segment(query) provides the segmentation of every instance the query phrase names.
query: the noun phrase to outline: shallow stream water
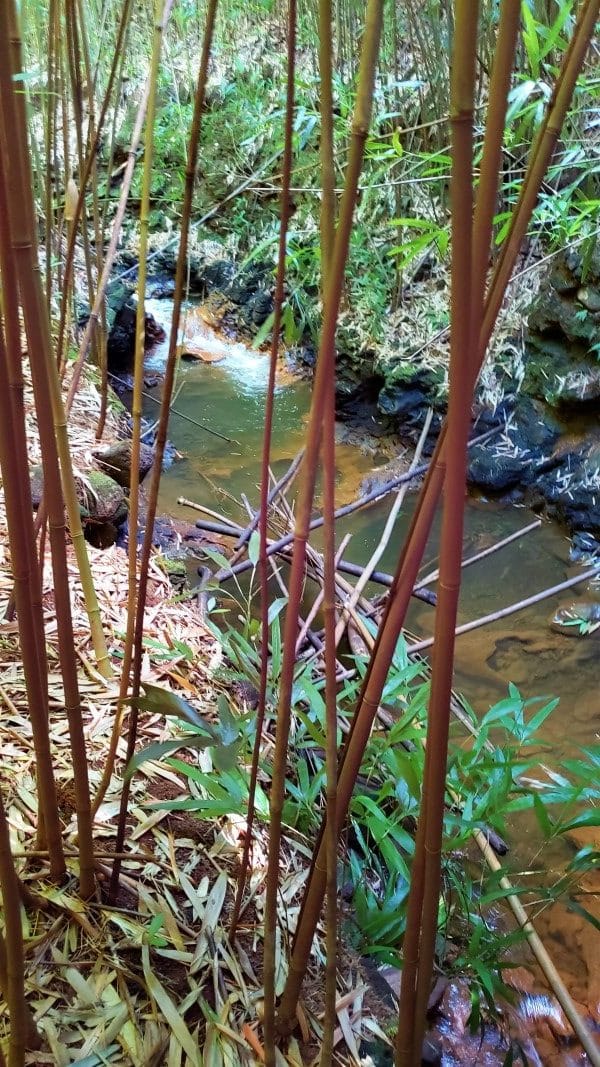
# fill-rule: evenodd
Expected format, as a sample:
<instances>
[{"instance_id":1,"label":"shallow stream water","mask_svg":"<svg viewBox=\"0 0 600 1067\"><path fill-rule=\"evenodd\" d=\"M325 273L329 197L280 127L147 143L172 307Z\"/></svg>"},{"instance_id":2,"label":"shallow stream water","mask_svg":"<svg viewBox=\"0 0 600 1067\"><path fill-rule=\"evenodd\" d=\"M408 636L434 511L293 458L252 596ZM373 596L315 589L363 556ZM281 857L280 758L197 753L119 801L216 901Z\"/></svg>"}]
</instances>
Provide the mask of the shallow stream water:
<instances>
[{"instance_id":1,"label":"shallow stream water","mask_svg":"<svg viewBox=\"0 0 600 1067\"><path fill-rule=\"evenodd\" d=\"M268 366L268 356L222 340L204 323L198 308L190 309L184 330L184 351L195 351L200 358L180 363L175 410L206 425L202 428L172 413L169 437L184 457L163 475L160 508L164 511L191 524L197 515L176 502L182 495L246 523L246 514L236 502L244 493L256 507ZM537 696L560 697L560 704L544 725L542 738L551 745L555 766L579 746L597 743L600 729L600 690L598 683L600 631L582 640L553 632L548 623L554 608L584 594L577 588L458 638L455 684L479 715L506 695L509 680L516 684L525 698ZM570 544L563 530L545 521L540 528L464 570L458 622L465 622L525 598L578 572L568 561ZM600 934L565 911L562 905L553 905L539 917L538 928L578 999L595 1007L600 1001ZM277 381L272 456L272 469L281 476L301 447L310 403L310 385L282 369ZM526 508L467 500L464 554L471 555L530 523L535 517ZM389 510L390 497L339 522L338 538L348 531L352 536L344 558L364 565L378 541ZM337 456L339 504L358 497L361 481L386 460L376 440L366 452L353 443L338 444ZM559 873L571 851L565 843L555 844L538 859L536 826L522 819L513 832L511 863L513 870L543 866L546 878ZM393 538L377 568L392 573L416 496L409 492ZM433 629L433 608L413 600L408 623L413 632L429 637ZM171 306L165 301L147 301L147 310L168 329ZM421 573L426 574L437 565L439 516ZM148 370L163 366L166 345L158 345L146 361ZM157 404L147 399L144 414L156 419ZM208 428L232 439L230 443L208 433Z\"/></svg>"}]
</instances>

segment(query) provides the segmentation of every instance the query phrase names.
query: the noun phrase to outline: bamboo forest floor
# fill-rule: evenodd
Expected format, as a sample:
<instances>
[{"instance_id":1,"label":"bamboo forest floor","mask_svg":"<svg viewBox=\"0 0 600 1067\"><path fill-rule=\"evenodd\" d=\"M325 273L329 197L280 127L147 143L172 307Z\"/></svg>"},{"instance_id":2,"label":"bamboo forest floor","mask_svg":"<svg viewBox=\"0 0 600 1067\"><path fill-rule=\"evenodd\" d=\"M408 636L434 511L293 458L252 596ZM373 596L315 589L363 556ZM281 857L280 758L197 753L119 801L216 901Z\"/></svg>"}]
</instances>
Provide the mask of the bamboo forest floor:
<instances>
[{"instance_id":1,"label":"bamboo forest floor","mask_svg":"<svg viewBox=\"0 0 600 1067\"><path fill-rule=\"evenodd\" d=\"M25 887L26 993L43 1041L42 1051L28 1053L28 1065L166 1067L245 1066L261 1061L261 970L267 836L264 824L256 824L247 897L234 949L227 940L237 871L246 825L241 817L207 820L187 811L155 807L157 802L188 798L193 785L166 763L145 762L133 777L126 846L116 907L106 905L103 891L110 875L125 753L125 730L119 741L117 770L94 823L99 891L95 900L83 903L77 895L76 828L70 745L59 664L50 551L46 543L43 584L50 695L50 728L68 868L67 883L56 887L47 878L46 854L36 851L37 819L35 761L16 621L0 621L0 745L3 753L2 788L18 872ZM187 699L205 716L216 716L221 648L202 620L195 601L177 597L156 555L151 559L142 679ZM97 673L74 551L68 547L74 637L80 665L79 679L93 795L105 765L117 702L128 597L127 553L120 547L88 550L114 671L109 682ZM393 996L374 965L358 958L344 945L340 950L336 1063L392 1063L389 1031L398 1013ZM506 1035L489 1026L484 1036L468 1032L469 988L461 979L440 989L449 1024L437 1025L436 1036L456 1064L502 1064L507 1053ZM289 937L296 923L312 845L295 831L286 835L281 861L277 988L282 988ZM297 1066L318 1063L323 995L323 933L320 929L299 1015L299 1029L278 1062ZM83 476L92 468L100 398L93 373L86 372L68 422L74 468ZM0 620L12 588L6 517L0 494ZM141 714L139 746L173 737L173 727L162 715ZM30 384L26 387L26 403L31 466L41 460ZM115 441L121 433L122 409L110 404L103 442ZM0 992L0 1047L7 1048L7 1011ZM564 1063L550 1034L544 1063ZM209 752L195 756L203 771L211 771ZM272 752L272 731L264 733L264 758ZM376 1059L361 1059L366 1047L379 1049ZM531 976L519 967L525 990Z\"/></svg>"},{"instance_id":2,"label":"bamboo forest floor","mask_svg":"<svg viewBox=\"0 0 600 1067\"><path fill-rule=\"evenodd\" d=\"M44 853L36 853L37 808L34 752L16 622L0 621L0 744L3 754L2 786L18 873L30 893L24 919L28 999L44 1042L43 1051L28 1054L28 1064L89 1067L109 1063L145 1067L258 1062L261 1051L256 1034L261 1010L260 964L267 836L260 826L256 832L248 907L242 915L239 942L233 951L228 943L228 921L245 823L233 820L203 821L188 813L152 809L154 801L189 796L187 782L167 766L149 762L133 777L126 848L117 907L104 905L102 889L110 872L122 779L116 774L94 822L99 889L96 901L84 903L77 896L76 831L70 748L59 663L50 553L46 543L43 584L51 711L50 730L69 870L68 881L59 887L48 882ZM96 670L74 551L68 546L74 636L81 668L79 677L93 795L104 768L117 701L128 595L127 553L118 547L88 550L115 675L108 683ZM155 557L149 578L143 680L175 691L208 715L215 704L218 686L213 676L220 661L220 648L201 621L194 602L179 600ZM339 1012L338 1050L341 1063L356 1056L361 1033L382 1035L367 1006L366 988L350 961L341 977L344 993ZM92 469L100 397L92 375L86 374L68 422L74 468L82 472ZM307 867L308 843L299 841L282 855L281 947L296 916ZM303 1013L303 1050L292 1040L284 1063L310 1063L318 1049L320 981L314 976L308 1000L315 1010ZM0 609L11 595L12 581L4 501L0 496ZM170 725L162 716L141 715L140 744L172 737ZM31 465L40 460L32 393L28 383L26 402ZM109 406L104 441L118 438L119 413ZM8 1013L0 995L0 1043L6 1047ZM122 773L126 737L120 736L118 772ZM177 642L187 645L186 655L177 656Z\"/></svg>"}]
</instances>

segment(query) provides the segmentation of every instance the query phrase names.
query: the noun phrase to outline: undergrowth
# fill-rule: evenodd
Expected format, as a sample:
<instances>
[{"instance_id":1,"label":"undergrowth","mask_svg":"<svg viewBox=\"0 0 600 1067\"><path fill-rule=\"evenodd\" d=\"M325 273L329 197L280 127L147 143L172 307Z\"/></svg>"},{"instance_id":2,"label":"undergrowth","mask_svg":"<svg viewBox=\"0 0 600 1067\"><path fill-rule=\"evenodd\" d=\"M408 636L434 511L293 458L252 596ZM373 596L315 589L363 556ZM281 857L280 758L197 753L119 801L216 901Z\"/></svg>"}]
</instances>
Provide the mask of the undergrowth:
<instances>
[{"instance_id":1,"label":"undergrowth","mask_svg":"<svg viewBox=\"0 0 600 1067\"><path fill-rule=\"evenodd\" d=\"M448 795L444 827L443 890L439 903L437 962L440 973L468 978L471 995L471 1023L476 1029L483 1017L497 1016L500 1002L513 996L502 975L522 957L524 934L498 915L498 908L509 893L500 880L511 869L510 856L500 872L489 871L472 841L473 831L481 831L502 856L515 818L531 817L544 844L582 826L600 826L600 746L589 746L556 769L539 733L559 701L545 697L524 700L516 686L509 684L507 696L479 718L467 704L463 706L473 732L458 722L454 728L448 767ZM404 640L400 639L381 702L391 726L376 725L368 746L351 805L338 881L346 901L345 934L356 952L392 966L400 966L415 829L423 781L425 721L430 688L423 663L410 660ZM214 679L223 686L213 717L206 718L183 699L150 685L138 704L144 711L172 715L176 720L176 736L138 752L127 772L131 775L145 761L163 759L187 781L188 796L153 804L154 809L192 812L200 819L242 819L246 817L251 756L254 740L255 713L231 697L236 682L258 686L260 658L256 621L244 608L238 619L241 630L217 625L220 609L213 603L212 629L224 655ZM314 841L325 810L324 682L310 666L299 663L296 670L284 818L289 841ZM541 867L533 880L529 871L525 892L549 903L561 898L584 918L598 925L579 900L578 878L600 865L600 851L587 845L575 851L559 881L549 885ZM355 657L353 676L340 684L338 704L339 740L349 726L366 664ZM271 606L268 708L275 707L281 661L280 600ZM255 808L260 822L268 821L271 747L261 757Z\"/></svg>"}]
</instances>

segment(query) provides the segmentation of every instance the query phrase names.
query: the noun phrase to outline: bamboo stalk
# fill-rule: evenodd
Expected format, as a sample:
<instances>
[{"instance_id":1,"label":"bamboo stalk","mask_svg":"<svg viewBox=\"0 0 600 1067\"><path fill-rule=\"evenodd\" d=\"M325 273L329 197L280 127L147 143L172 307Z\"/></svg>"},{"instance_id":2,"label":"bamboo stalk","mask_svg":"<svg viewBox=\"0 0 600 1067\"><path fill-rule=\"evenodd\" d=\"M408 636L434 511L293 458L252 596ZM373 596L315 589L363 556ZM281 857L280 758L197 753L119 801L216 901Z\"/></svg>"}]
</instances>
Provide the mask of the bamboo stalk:
<instances>
[{"instance_id":1,"label":"bamboo stalk","mask_svg":"<svg viewBox=\"0 0 600 1067\"><path fill-rule=\"evenodd\" d=\"M68 302L65 295L71 284L77 227L83 209L88 183L97 154L115 80L119 61L129 24L132 0L124 0L109 77L92 143L88 152L79 182L79 194L73 216L73 235L69 234L63 277L63 298L61 302L56 355L59 367L63 366L63 358Z\"/></svg>"},{"instance_id":2,"label":"bamboo stalk","mask_svg":"<svg viewBox=\"0 0 600 1067\"><path fill-rule=\"evenodd\" d=\"M72 623L60 471L52 416L56 424L58 408L62 407L56 365L52 357L47 307L41 284L33 226L34 212L30 164L23 101L12 89L10 60L6 53L6 45L0 42L0 88L2 96L2 141L6 147L8 130L16 144L8 162L7 184L10 234L14 264L19 283L29 351L44 469L44 478L48 491L48 503L60 661L73 760L80 861L80 891L87 898L93 893L95 885L87 761L83 731ZM0 14L0 39L10 40L20 69L20 42L13 0ZM81 530L70 456L65 426L66 456L62 470L65 495L75 499L77 519ZM50 819L54 836L60 833L57 811L50 811L51 789L40 809L46 827ZM64 869L62 845L55 861L61 874ZM84 543L83 548L89 575L89 563ZM52 401L52 415L48 409L48 394ZM85 572L81 569L82 582L85 591ZM95 622L90 616L90 624L93 632ZM98 623L104 640L98 613Z\"/></svg>"},{"instance_id":3,"label":"bamboo stalk","mask_svg":"<svg viewBox=\"0 0 600 1067\"><path fill-rule=\"evenodd\" d=\"M324 657L325 679L325 753L327 826L331 828L326 833L326 949L324 1015L320 1067L328 1067L332 1063L336 1022L337 978L337 935L338 913L337 890L337 839L336 828L337 792L337 672L335 490L336 464L335 425L335 352L323 387L325 391L322 432L324 548L323 607L325 644ZM323 194L321 213L322 283L325 304L330 300L329 287L334 288L331 276L333 257L335 204L333 158L333 107L331 83L331 19L330 0L320 0L319 9L321 88L321 151Z\"/></svg>"},{"instance_id":4,"label":"bamboo stalk","mask_svg":"<svg viewBox=\"0 0 600 1067\"><path fill-rule=\"evenodd\" d=\"M451 338L447 432L447 464L442 521L438 601L435 620L435 646L428 713L427 741L419 823L412 866L406 925L403 943L403 966L395 1063L397 1067L415 1067L421 1063L424 1026L433 969L438 919L446 771L454 656L454 639L460 587L468 436L470 423L473 382L470 371L479 334L483 302L475 310L471 282L473 275L473 116L479 4L469 0L455 0L456 24L451 71L452 182L451 186L452 218Z\"/></svg>"},{"instance_id":5,"label":"bamboo stalk","mask_svg":"<svg viewBox=\"0 0 600 1067\"><path fill-rule=\"evenodd\" d=\"M140 247L134 366L134 381L132 405L131 474L129 505L128 578L128 610L117 706L107 754L101 780L93 800L92 811L96 814L105 795L112 776L129 687L133 657L138 584L137 575L137 536L139 512L139 465L140 459L145 318L146 257L148 236L149 205L153 157L153 134L156 106L156 93L163 34L172 6L172 0L156 0L151 68L143 104L139 109L136 127L133 134L128 163L131 162L130 181L133 174L134 146L139 142L144 118L147 130L140 218ZM115 231L120 232L117 218L114 223L111 248L114 240L114 251L107 254L107 263L111 263L116 249ZM105 292L108 281L106 266L99 287L99 297ZM94 310L98 316L102 309L97 301ZM122 196L120 205L125 209L126 201ZM86 351L81 343L79 356Z\"/></svg>"},{"instance_id":6,"label":"bamboo stalk","mask_svg":"<svg viewBox=\"0 0 600 1067\"><path fill-rule=\"evenodd\" d=\"M251 767L246 818L247 826L230 929L230 941L234 941L241 908L249 864L255 813L255 803L262 734L265 717L268 674L269 614L268 591L268 523L270 462L275 396L275 379L279 351L285 280L287 236L290 213L290 191L293 157L293 131L295 95L296 37L296 0L289 0L287 20L287 45L286 100L277 272L274 296L274 309L262 449L259 518L259 568L261 624L261 656L256 731ZM274 988L271 996L270 986L275 980L267 972L267 960L264 973L265 995L264 1032L265 1063L270 1067L275 1064L275 1035Z\"/></svg>"},{"instance_id":7,"label":"bamboo stalk","mask_svg":"<svg viewBox=\"0 0 600 1067\"><path fill-rule=\"evenodd\" d=\"M206 17L206 24L196 91L188 151L181 229L177 264L171 329L154 457L150 480L145 530L140 562L140 581L138 593L132 673L132 700L139 698L143 647L143 635L149 561L152 548L152 536L157 507L158 493L167 436L169 416L177 363L177 343L186 271L189 229L196 172L201 123L204 108L208 70L218 0L209 0ZM117 833L116 852L122 851L125 835L127 808L131 780L124 783ZM127 750L127 762L135 750L138 716L138 711L134 703L130 714ZM118 859L114 862L108 896L114 900L118 884L121 863ZM166 0L164 14L168 15L171 0Z\"/></svg>"},{"instance_id":8,"label":"bamboo stalk","mask_svg":"<svg viewBox=\"0 0 600 1067\"><path fill-rule=\"evenodd\" d=\"M352 790L396 645L405 619L408 604L436 509L445 474L444 430L442 431L399 561L372 657L369 663L349 735L342 752L339 785L338 834L342 827ZM600 6L599 0L588 0L580 13L573 41L562 67L555 93L544 124L553 134L541 133L532 152L528 173L535 176L537 184L541 180L537 157L542 155L547 165L571 97L577 75L591 37ZM311 870L303 898L283 1001L290 1021L293 1017L324 893L321 832L315 850ZM499 308L503 295L498 290L506 281L530 217L524 207L512 220L511 260L506 259L501 268L496 267L486 301L486 308ZM479 340L478 363L482 361L493 325L491 315L486 314ZM529 211L538 193L529 191L525 205Z\"/></svg>"},{"instance_id":9,"label":"bamboo stalk","mask_svg":"<svg viewBox=\"0 0 600 1067\"><path fill-rule=\"evenodd\" d=\"M365 142L370 124L375 73L382 25L382 0L368 0L354 116L352 126L352 139L325 303L323 325L315 378L303 472L304 478L298 503L290 584L290 600L286 615L283 644L284 654L277 719L277 727L270 804L270 840L265 913L265 961L274 977L275 955L274 929L276 921L282 810L285 787L285 776L298 611L302 592L302 583L319 451L327 384L334 374L336 325L341 299L354 210ZM295 1014L295 1002L291 1014L283 1001L278 1018L278 1030L283 1033L291 1028Z\"/></svg>"},{"instance_id":10,"label":"bamboo stalk","mask_svg":"<svg viewBox=\"0 0 600 1067\"><path fill-rule=\"evenodd\" d=\"M394 528L396 520L406 494L408 483L404 483L398 492L385 524L381 537L367 564L360 575L352 593L349 604L343 607L341 618L336 629L336 645L341 640L349 607L353 607L357 602L366 585L376 570L376 565L383 554L388 544ZM429 409L414 455L409 472L418 465L422 450L429 432L433 411Z\"/></svg>"},{"instance_id":11,"label":"bamboo stalk","mask_svg":"<svg viewBox=\"0 0 600 1067\"><path fill-rule=\"evenodd\" d=\"M148 81L149 90L146 114L146 131L139 225L140 229L140 247L135 338L134 377L131 414L132 418L129 512L128 563L128 594L126 632L123 649L123 664L120 678L119 698L115 715L115 723L119 721L128 694L133 653L138 583L137 567L139 503L139 470L141 447L142 394L144 367L146 260L149 224L150 194L154 154L154 130L157 86L164 27L169 14L170 2L166 0L163 12L163 0L155 0L152 54ZM101 789L97 794L94 802L96 811L101 793Z\"/></svg>"},{"instance_id":12,"label":"bamboo stalk","mask_svg":"<svg viewBox=\"0 0 600 1067\"><path fill-rule=\"evenodd\" d=\"M11 854L9 830L1 793L0 794L0 886L4 916L5 935L4 939L6 980L2 990L8 1006L10 1023L10 1033L8 1053L8 1067L24 1067L26 1050L28 1045L29 1024L31 1019L25 998L25 974L20 895L18 881Z\"/></svg>"},{"instance_id":13,"label":"bamboo stalk","mask_svg":"<svg viewBox=\"0 0 600 1067\"><path fill-rule=\"evenodd\" d=\"M63 877L65 869L48 727L48 702L43 623L41 612L41 589L31 526L31 511L27 514L29 479L22 399L22 382L15 381L14 370L21 359L20 344L16 353L13 349L18 342L18 323L14 301L18 298L9 277L15 273L10 255L10 235L8 231L8 201L4 168L5 153L2 121L7 87L0 70L0 142L2 149L0 164L0 263L7 315L7 340L11 346L10 359L6 351L3 331L0 326L0 460L5 498L21 647L36 758L36 770L40 810L48 816L44 820L44 831L49 850L52 877L58 881ZM12 383L9 379L8 367L12 374Z\"/></svg>"},{"instance_id":14,"label":"bamboo stalk","mask_svg":"<svg viewBox=\"0 0 600 1067\"><path fill-rule=\"evenodd\" d=\"M321 269L321 290L325 293L332 259L335 234L336 203L335 194L332 65L333 52L331 0L319 0L318 17L319 64L320 82L319 103L320 111L320 132L321 194L320 225Z\"/></svg>"}]
</instances>

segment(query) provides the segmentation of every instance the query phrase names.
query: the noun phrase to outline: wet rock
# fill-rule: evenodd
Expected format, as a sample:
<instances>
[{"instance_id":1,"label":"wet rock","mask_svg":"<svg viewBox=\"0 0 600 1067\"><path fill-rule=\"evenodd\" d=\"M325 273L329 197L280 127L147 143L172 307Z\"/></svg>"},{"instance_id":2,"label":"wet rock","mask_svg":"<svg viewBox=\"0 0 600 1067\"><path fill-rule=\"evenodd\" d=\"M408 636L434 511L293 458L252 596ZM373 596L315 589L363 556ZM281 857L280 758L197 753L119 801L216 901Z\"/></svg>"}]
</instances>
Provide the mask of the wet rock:
<instances>
[{"instance_id":1,"label":"wet rock","mask_svg":"<svg viewBox=\"0 0 600 1067\"><path fill-rule=\"evenodd\" d=\"M569 562L574 563L583 561L588 562L600 555L600 541L595 538L589 533L583 531L574 533L569 554Z\"/></svg>"},{"instance_id":2,"label":"wet rock","mask_svg":"<svg viewBox=\"0 0 600 1067\"><path fill-rule=\"evenodd\" d=\"M600 625L600 603L580 600L559 606L553 613L550 620L550 625L552 629L567 636L578 637L584 637L598 629Z\"/></svg>"},{"instance_id":3,"label":"wet rock","mask_svg":"<svg viewBox=\"0 0 600 1067\"><path fill-rule=\"evenodd\" d=\"M196 271L194 279L194 285L196 289L202 288L206 294L216 290L226 292L232 284L236 274L236 268L234 263L228 260L220 259L200 268Z\"/></svg>"},{"instance_id":4,"label":"wet rock","mask_svg":"<svg viewBox=\"0 0 600 1067\"><path fill-rule=\"evenodd\" d=\"M522 477L524 468L524 459L520 452L503 454L490 447L490 442L473 446L469 453L468 474L468 480L470 484L490 493L502 493L518 484Z\"/></svg>"},{"instance_id":5,"label":"wet rock","mask_svg":"<svg viewBox=\"0 0 600 1067\"><path fill-rule=\"evenodd\" d=\"M397 420L410 425L423 422L428 408L432 404L434 385L432 377L427 371L416 373L408 377L398 375L395 380L388 380L380 392L378 402L379 411L385 415L392 416Z\"/></svg>"},{"instance_id":6,"label":"wet rock","mask_svg":"<svg viewBox=\"0 0 600 1067\"><path fill-rule=\"evenodd\" d=\"M120 308L116 314L113 325L107 340L107 355L108 369L111 374L121 376L132 369L135 355L135 343L137 312L137 305L135 297L131 297ZM165 339L166 335L164 329L150 314L145 314L145 336L144 340L145 348L149 348L156 343Z\"/></svg>"},{"instance_id":7,"label":"wet rock","mask_svg":"<svg viewBox=\"0 0 600 1067\"><path fill-rule=\"evenodd\" d=\"M92 470L80 477L76 478L76 487L83 523L110 523L117 526L123 522L128 512L124 490L111 477L100 471ZM42 465L33 467L30 475L31 483L32 501L34 508L38 507L42 499L44 479Z\"/></svg>"},{"instance_id":8,"label":"wet rock","mask_svg":"<svg viewBox=\"0 0 600 1067\"><path fill-rule=\"evenodd\" d=\"M127 512L127 506L123 488L107 475L100 471L89 471L84 479L78 481L78 497L82 503L83 511L82 517L85 522L96 523L110 523L118 527L125 519Z\"/></svg>"},{"instance_id":9,"label":"wet rock","mask_svg":"<svg viewBox=\"0 0 600 1067\"><path fill-rule=\"evenodd\" d=\"M117 313L107 341L107 359L109 372L114 374L121 375L131 369L133 363L135 350L135 335L136 311L133 303L127 302Z\"/></svg>"},{"instance_id":10,"label":"wet rock","mask_svg":"<svg viewBox=\"0 0 600 1067\"><path fill-rule=\"evenodd\" d=\"M563 426L552 411L539 401L526 396L519 396L514 405L511 422L512 426L510 432L515 445L522 450L528 450L533 453L549 452L559 439L563 430Z\"/></svg>"},{"instance_id":11,"label":"wet rock","mask_svg":"<svg viewBox=\"0 0 600 1067\"><path fill-rule=\"evenodd\" d=\"M242 316L245 322L250 326L261 327L273 310L273 302L271 294L263 290L258 290L244 302Z\"/></svg>"},{"instance_id":12,"label":"wet rock","mask_svg":"<svg viewBox=\"0 0 600 1067\"><path fill-rule=\"evenodd\" d=\"M130 440L116 441L106 448L95 450L94 455L100 468L120 485L129 489L131 478L132 445ZM139 479L140 483L151 468L154 454L153 449L148 445L141 442L140 448Z\"/></svg>"},{"instance_id":13,"label":"wet rock","mask_svg":"<svg viewBox=\"0 0 600 1067\"><path fill-rule=\"evenodd\" d=\"M600 537L600 472L594 453L579 455L575 452L569 452L555 468L541 475L537 482L537 489L543 496L546 502L548 513L562 522L572 531L585 531L596 537Z\"/></svg>"},{"instance_id":14,"label":"wet rock","mask_svg":"<svg viewBox=\"0 0 600 1067\"><path fill-rule=\"evenodd\" d=\"M574 300L571 294L558 291L550 286L541 289L529 315L528 322L530 331L540 334L561 332L570 342L582 342L589 347L597 339L600 328L600 313L589 310L590 305L594 306L597 299L600 303L600 293L590 286L585 289L587 306L580 302L576 293Z\"/></svg>"}]
</instances>

